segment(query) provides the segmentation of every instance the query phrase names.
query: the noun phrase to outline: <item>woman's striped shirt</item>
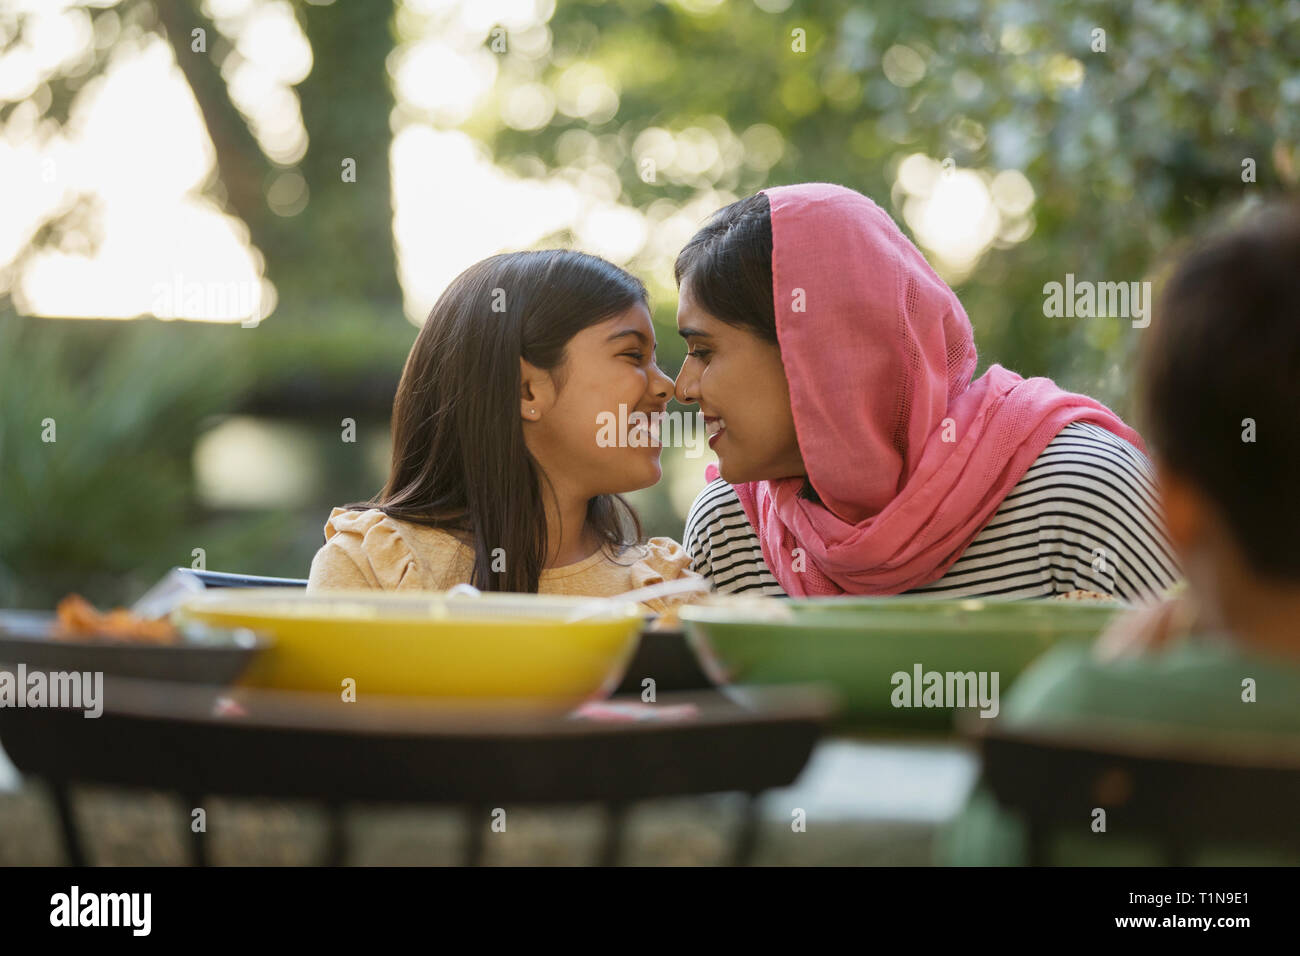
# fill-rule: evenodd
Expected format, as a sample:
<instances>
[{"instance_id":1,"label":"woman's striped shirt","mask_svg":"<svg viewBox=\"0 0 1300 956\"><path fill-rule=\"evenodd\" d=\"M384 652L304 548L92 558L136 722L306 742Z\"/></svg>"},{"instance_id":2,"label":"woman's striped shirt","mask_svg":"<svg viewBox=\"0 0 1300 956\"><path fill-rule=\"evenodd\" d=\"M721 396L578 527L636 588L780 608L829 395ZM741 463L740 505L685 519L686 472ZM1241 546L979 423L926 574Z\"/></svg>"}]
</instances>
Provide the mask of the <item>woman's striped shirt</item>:
<instances>
[{"instance_id":1,"label":"woman's striped shirt","mask_svg":"<svg viewBox=\"0 0 1300 956\"><path fill-rule=\"evenodd\" d=\"M1077 590L1096 591L1138 604L1157 597L1181 576L1159 514L1152 465L1135 446L1109 431L1089 423L1075 422L1065 426L1045 448L976 537L942 577L907 593L952 597L1037 598ZM732 487L720 477L707 485L691 505L683 540L694 569L722 593L785 594L763 560L760 543Z\"/></svg>"}]
</instances>

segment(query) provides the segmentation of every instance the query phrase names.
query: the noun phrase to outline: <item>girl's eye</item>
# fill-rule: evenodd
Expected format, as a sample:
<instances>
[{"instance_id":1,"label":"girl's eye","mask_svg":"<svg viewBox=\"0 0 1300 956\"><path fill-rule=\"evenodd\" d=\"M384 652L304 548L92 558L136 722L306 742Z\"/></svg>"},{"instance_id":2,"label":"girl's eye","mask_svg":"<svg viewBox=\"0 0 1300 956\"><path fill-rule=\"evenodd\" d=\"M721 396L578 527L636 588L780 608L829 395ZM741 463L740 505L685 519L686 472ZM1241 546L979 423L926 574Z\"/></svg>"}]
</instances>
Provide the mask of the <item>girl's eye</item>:
<instances>
[{"instance_id":1,"label":"girl's eye","mask_svg":"<svg viewBox=\"0 0 1300 956\"><path fill-rule=\"evenodd\" d=\"M644 360L644 353L637 351L629 351L629 352L620 353L625 356L634 358L639 363Z\"/></svg>"}]
</instances>

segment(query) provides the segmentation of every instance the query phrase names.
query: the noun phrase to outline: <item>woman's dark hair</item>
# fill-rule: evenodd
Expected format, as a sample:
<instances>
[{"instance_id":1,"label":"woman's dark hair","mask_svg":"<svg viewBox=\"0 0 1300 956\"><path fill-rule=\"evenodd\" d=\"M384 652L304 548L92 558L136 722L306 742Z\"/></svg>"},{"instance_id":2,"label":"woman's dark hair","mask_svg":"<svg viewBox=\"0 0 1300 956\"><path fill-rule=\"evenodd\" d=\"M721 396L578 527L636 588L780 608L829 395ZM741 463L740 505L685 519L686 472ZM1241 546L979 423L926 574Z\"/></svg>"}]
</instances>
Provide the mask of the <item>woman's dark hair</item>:
<instances>
[{"instance_id":1,"label":"woman's dark hair","mask_svg":"<svg viewBox=\"0 0 1300 956\"><path fill-rule=\"evenodd\" d=\"M719 209L678 254L675 264L675 277L679 288L689 281L692 296L704 310L728 324L746 329L771 344L778 343L773 295L772 251L773 243L769 200L765 194L758 193Z\"/></svg>"},{"instance_id":2,"label":"woman's dark hair","mask_svg":"<svg viewBox=\"0 0 1300 956\"><path fill-rule=\"evenodd\" d=\"M675 277L678 287L689 281L692 297L709 314L730 325L744 329L768 343L779 347L775 316L772 263L773 241L769 200L765 194L757 193L719 209L680 252L675 262ZM809 501L821 502L809 478L804 483L799 494Z\"/></svg>"},{"instance_id":3,"label":"woman's dark hair","mask_svg":"<svg viewBox=\"0 0 1300 956\"><path fill-rule=\"evenodd\" d=\"M1254 573L1277 581L1300 582L1300 508L1294 503L1300 479L1300 262L1300 205L1254 214L1248 225L1208 238L1182 258L1163 291L1141 357L1141 418L1149 439L1173 471L1189 480L1211 499L1221 511Z\"/></svg>"},{"instance_id":4,"label":"woman's dark hair","mask_svg":"<svg viewBox=\"0 0 1300 956\"><path fill-rule=\"evenodd\" d=\"M525 445L520 414L520 358L555 375L561 389L567 342L582 330L648 300L642 281L601 258L573 251L547 250L496 255L463 271L438 299L410 351L396 394L392 418L392 463L388 482L376 500L348 507L379 509L390 517L470 535L475 558L471 584L484 591L536 592L548 549L543 487L550 482ZM617 551L640 540L643 532L634 510L619 495L599 495L589 500L586 521L595 533ZM493 570L495 548L505 554L504 570Z\"/></svg>"}]
</instances>

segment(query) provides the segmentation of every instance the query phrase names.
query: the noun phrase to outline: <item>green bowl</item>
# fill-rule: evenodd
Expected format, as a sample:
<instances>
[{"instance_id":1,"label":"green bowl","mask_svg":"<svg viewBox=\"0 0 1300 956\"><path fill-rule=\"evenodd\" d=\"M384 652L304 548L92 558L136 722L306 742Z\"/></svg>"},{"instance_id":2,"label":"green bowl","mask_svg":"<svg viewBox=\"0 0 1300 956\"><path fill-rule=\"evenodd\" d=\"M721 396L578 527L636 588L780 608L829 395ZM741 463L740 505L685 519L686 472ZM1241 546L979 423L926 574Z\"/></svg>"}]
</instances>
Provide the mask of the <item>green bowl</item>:
<instances>
[{"instance_id":1,"label":"green bowl","mask_svg":"<svg viewBox=\"0 0 1300 956\"><path fill-rule=\"evenodd\" d=\"M1124 606L1116 603L974 599L946 600L903 598L829 598L687 606L679 612L689 639L707 674L719 684L761 685L823 683L831 686L840 700L842 726L865 731L948 731L962 706L990 714L1017 677L1036 657L1057 644L1090 642Z\"/></svg>"}]
</instances>

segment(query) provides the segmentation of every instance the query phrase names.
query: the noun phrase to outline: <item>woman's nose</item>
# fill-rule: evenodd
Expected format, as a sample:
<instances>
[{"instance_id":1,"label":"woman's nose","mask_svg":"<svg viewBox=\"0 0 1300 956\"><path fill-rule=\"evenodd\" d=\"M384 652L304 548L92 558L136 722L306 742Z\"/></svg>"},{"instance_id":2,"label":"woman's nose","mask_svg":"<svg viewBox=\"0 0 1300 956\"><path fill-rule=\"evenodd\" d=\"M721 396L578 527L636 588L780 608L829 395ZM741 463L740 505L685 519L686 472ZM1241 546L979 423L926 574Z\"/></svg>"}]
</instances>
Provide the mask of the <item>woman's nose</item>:
<instances>
[{"instance_id":1,"label":"woman's nose","mask_svg":"<svg viewBox=\"0 0 1300 956\"><path fill-rule=\"evenodd\" d=\"M675 396L678 402L685 404L693 404L697 402L697 392L698 376L689 369L692 363L686 362L679 373L675 383Z\"/></svg>"}]
</instances>

